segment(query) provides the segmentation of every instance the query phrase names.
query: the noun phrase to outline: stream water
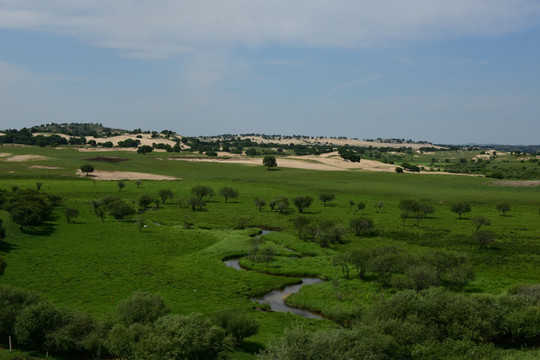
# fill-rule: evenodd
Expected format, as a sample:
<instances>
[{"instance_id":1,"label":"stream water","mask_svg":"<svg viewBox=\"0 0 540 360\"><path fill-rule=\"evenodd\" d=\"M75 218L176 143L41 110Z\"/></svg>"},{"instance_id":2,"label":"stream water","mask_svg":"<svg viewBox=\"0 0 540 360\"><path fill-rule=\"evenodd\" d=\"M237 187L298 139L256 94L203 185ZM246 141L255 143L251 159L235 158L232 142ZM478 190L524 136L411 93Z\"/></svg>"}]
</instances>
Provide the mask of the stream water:
<instances>
[{"instance_id":1,"label":"stream water","mask_svg":"<svg viewBox=\"0 0 540 360\"><path fill-rule=\"evenodd\" d=\"M289 306L285 303L285 299L292 294L298 293L302 286L323 282L323 280L316 278L302 278L302 283L287 286L281 289L272 290L272 291L260 297L254 298L251 300L270 305L270 310L277 312L290 312L307 318L322 319L322 316L310 311ZM239 264L239 260L237 259L224 260L224 264L229 267L239 270L244 270Z\"/></svg>"}]
</instances>

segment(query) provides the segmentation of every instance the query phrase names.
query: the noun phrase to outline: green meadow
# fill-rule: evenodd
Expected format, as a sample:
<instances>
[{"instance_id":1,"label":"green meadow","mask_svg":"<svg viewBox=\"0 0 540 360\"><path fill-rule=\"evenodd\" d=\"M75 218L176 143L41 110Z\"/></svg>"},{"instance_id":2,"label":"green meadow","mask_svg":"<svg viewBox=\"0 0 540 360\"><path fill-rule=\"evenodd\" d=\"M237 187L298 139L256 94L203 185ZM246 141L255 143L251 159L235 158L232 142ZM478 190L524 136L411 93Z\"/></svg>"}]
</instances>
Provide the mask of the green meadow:
<instances>
[{"instance_id":1,"label":"green meadow","mask_svg":"<svg viewBox=\"0 0 540 360\"><path fill-rule=\"evenodd\" d=\"M66 222L62 206L55 210L54 219L41 226L22 230L12 221L8 212L0 211L7 237L0 244L0 254L8 264L0 285L36 290L57 306L86 311L100 319L109 318L119 302L138 290L159 294L175 314L210 313L225 309L240 310L260 324L259 333L245 340L231 358L250 359L291 326L301 325L307 329L331 329L338 326L332 319L333 312L369 307L381 297L390 297L397 290L381 287L376 281L344 278L340 269L332 263L335 256L358 248L373 249L383 246L395 246L412 254L429 254L438 250L468 255L476 276L459 291L464 294L503 294L516 285L540 284L540 187L495 186L492 179L474 176L353 171L321 171L281 168L269 170L262 166L170 160L178 154L152 152L145 155L125 151L103 152L81 152L71 146L59 149L4 145L0 152L14 155L39 155L46 158L11 163L0 157L0 188L11 191L12 186L35 189L37 181L44 182L40 191L61 196L64 205L76 208L80 213L73 223ZM377 234L357 237L351 230L345 233L343 243L322 247L316 242L299 239L293 220L300 214L291 199L308 195L315 200L302 214L315 222L330 220L348 229L351 217L372 218ZM319 312L330 319L314 320L287 313L270 312L250 299L299 280L303 276L316 276L327 281L305 287L287 300L290 304ZM102 220L95 215L91 202L112 194L136 205L142 194L157 195L161 189L170 189L175 195L156 209L150 208L141 214L118 221L108 215ZM91 163L96 170L137 172L171 176L178 180L155 181L143 180L138 188L134 180L125 180L126 186L119 191L116 180L102 180L76 175L80 165ZM434 212L419 222L408 218L403 224L399 202L404 199L423 200L433 205ZM262 228L275 230L262 237L264 244L274 250L275 256L268 263L250 261L250 241ZM201 211L179 205L178 198L187 199L195 185L209 185L216 193ZM495 243L485 248L479 247L474 237L475 227L470 220L475 216L485 216L491 224L482 228L496 234ZM269 200L286 196L291 203L288 211L281 213L269 209ZM473 209L461 219L450 210L451 203L467 201ZM240 264L253 271L237 271L224 265L222 260L240 256ZM238 189L239 196L226 202L219 192L224 186ZM116 156L127 160L121 162L87 161L98 156ZM502 217L495 206L502 202L511 203L511 210ZM336 198L325 206L317 197L324 192L334 194ZM268 203L259 212L253 201L257 196ZM133 219L143 216L147 226L139 229ZM365 208L359 210L349 202L364 202ZM374 206L382 200L384 207L378 212ZM0 358L10 358L4 352Z\"/></svg>"}]
</instances>

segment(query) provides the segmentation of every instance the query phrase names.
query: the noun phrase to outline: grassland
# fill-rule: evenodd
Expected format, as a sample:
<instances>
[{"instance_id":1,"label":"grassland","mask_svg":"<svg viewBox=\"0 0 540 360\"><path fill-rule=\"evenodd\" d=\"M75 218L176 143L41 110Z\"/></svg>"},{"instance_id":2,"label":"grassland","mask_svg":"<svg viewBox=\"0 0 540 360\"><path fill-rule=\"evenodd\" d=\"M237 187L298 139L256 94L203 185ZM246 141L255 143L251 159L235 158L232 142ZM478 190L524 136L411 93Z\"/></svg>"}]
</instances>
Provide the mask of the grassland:
<instances>
[{"instance_id":1,"label":"grassland","mask_svg":"<svg viewBox=\"0 0 540 360\"><path fill-rule=\"evenodd\" d=\"M140 154L119 151L105 154L128 159L122 162L91 162L98 170L152 173L180 178L175 181L144 181L138 188L132 180L120 192L115 181L93 181L91 177L77 177L76 170L90 158L105 155L101 152L82 152L70 147L61 149L15 146L2 146L0 152L15 155L41 155L47 159L19 162L0 161L0 188L34 188L37 181L44 183L41 191L60 195L66 204L80 209L80 215L72 225L64 220L62 208L56 211L56 219L41 227L22 232L11 220L7 212L0 211L8 235L0 244L0 254L9 264L0 284L38 290L57 305L87 311L101 318L109 317L119 300L126 298L137 289L161 294L174 313L187 314L194 312L211 313L221 309L233 308L244 311L261 324L260 333L246 340L234 358L250 358L289 325L299 323L309 328L327 328L336 326L331 320L307 320L291 314L260 312L249 298L296 281L303 275L317 276L331 281L305 288L291 299L291 303L324 312L337 307L368 306L379 296L380 288L376 283L357 280L343 280L338 268L331 265L332 258L341 252L360 247L373 248L383 245L395 245L414 253L427 253L437 249L468 253L477 277L462 290L469 293L503 293L513 285L540 283L540 193L538 187L514 187L494 186L484 177L384 173L351 171L315 171L285 168L269 171L262 166L166 160L171 154L162 153ZM252 201L257 196L267 201L280 196L293 198L304 194L317 200L306 211L306 216L316 220L329 219L347 225L352 216L370 216L380 231L378 236L362 238L347 233L345 244L322 249L318 244L298 240L292 219L299 214L293 206L287 214L270 211L267 205L260 213ZM149 226L140 231L130 218L119 222L107 216L104 222L94 215L90 201L109 194L134 202L143 194L154 194L165 188L171 189L176 197L155 210L149 209L143 214ZM248 254L248 239L262 227L281 230L264 236L265 241L275 248L277 257L268 264L251 262L244 257L241 264L258 271L237 271L223 266L222 259ZM217 191L226 185L239 190L240 196L226 203L218 194L209 200L204 211L195 211L178 205L176 198L187 198L193 185L208 185ZM398 203L406 198L427 200L434 205L435 213L417 224L411 219L402 225ZM496 244L487 249L480 249L472 236L475 229L468 218L480 214L491 220L490 230L498 235ZM461 221L449 210L449 203L468 200L473 209ZM337 198L326 207L317 198L321 192L332 192ZM512 208L507 216L500 216L495 207L499 202L509 202ZM348 200L365 202L366 208L354 214ZM194 223L193 229L185 229L183 225L186 218ZM382 200L386 206L376 213L374 205ZM238 224L247 219L248 228L237 230Z\"/></svg>"}]
</instances>

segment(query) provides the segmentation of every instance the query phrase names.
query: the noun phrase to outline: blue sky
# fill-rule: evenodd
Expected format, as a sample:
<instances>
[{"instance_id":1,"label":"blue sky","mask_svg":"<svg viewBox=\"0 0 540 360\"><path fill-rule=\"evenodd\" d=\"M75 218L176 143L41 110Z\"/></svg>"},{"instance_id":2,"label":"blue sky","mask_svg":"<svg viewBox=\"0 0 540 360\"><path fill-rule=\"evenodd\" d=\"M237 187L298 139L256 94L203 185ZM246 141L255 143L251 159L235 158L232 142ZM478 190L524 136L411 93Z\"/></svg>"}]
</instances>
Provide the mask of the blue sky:
<instances>
[{"instance_id":1,"label":"blue sky","mask_svg":"<svg viewBox=\"0 0 540 360\"><path fill-rule=\"evenodd\" d=\"M443 143L485 143L540 144L540 0L384 0L378 1L322 0L204 0L192 1L170 0L0 0L0 128L15 128L53 122L98 122L111 127L157 130L170 129L185 135L214 135L228 133L298 134L367 138L402 138Z\"/></svg>"}]
</instances>

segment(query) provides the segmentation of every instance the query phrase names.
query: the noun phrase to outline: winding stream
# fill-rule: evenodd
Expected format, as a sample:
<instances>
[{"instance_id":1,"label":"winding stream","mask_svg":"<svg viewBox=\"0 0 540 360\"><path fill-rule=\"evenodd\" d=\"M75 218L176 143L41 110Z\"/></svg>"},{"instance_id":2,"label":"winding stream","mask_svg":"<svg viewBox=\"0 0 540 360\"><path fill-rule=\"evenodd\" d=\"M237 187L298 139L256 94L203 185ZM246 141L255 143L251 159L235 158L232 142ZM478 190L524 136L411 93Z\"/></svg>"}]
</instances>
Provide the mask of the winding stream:
<instances>
[{"instance_id":1,"label":"winding stream","mask_svg":"<svg viewBox=\"0 0 540 360\"><path fill-rule=\"evenodd\" d=\"M323 282L323 280L316 278L302 278L302 283L287 286L281 289L272 290L272 291L260 297L250 299L253 301L269 304L272 311L279 312L290 312L307 318L322 319L322 316L316 313L307 310L290 307L285 303L285 299L292 294L298 293L302 286ZM239 264L239 259L231 259L224 261L224 264L229 267L239 270L245 270Z\"/></svg>"}]
</instances>

